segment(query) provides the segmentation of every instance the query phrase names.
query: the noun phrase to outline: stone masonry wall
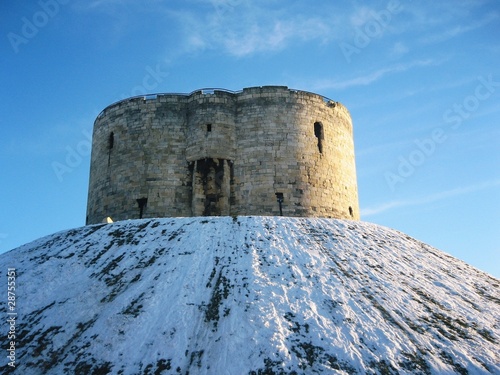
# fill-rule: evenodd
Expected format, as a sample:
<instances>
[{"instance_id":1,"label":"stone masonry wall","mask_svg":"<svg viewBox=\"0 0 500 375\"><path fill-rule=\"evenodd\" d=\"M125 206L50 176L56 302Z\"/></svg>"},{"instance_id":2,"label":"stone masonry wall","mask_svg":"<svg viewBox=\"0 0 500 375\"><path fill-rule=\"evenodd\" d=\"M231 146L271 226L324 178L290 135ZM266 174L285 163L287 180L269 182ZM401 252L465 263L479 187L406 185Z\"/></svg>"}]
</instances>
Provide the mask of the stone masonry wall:
<instances>
[{"instance_id":1,"label":"stone masonry wall","mask_svg":"<svg viewBox=\"0 0 500 375\"><path fill-rule=\"evenodd\" d=\"M275 193L283 193L282 215L328 217L359 220L359 212L351 119L347 109L338 103L326 100L319 95L278 86L246 88L238 94L217 89L209 92L200 90L189 94L165 94L133 98L116 103L106 108L95 121L93 139L87 214L87 224L100 222L108 216L118 220L149 217L219 215L280 215Z\"/></svg>"}]
</instances>

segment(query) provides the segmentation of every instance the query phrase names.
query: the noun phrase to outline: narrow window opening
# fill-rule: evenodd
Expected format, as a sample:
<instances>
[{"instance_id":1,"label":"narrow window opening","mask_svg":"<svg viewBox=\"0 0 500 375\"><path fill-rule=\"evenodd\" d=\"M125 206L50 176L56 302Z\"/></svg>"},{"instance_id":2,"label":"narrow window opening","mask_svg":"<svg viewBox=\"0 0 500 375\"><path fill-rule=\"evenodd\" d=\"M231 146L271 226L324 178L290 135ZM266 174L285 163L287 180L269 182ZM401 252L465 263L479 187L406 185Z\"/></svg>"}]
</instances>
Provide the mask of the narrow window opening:
<instances>
[{"instance_id":1,"label":"narrow window opening","mask_svg":"<svg viewBox=\"0 0 500 375\"><path fill-rule=\"evenodd\" d=\"M315 122L314 125L314 133L317 139L318 139L318 143L317 144L319 152L322 153L323 151L323 145L322 143L324 138L324 134L323 125L319 122Z\"/></svg>"},{"instance_id":2,"label":"narrow window opening","mask_svg":"<svg viewBox=\"0 0 500 375\"><path fill-rule=\"evenodd\" d=\"M108 147L110 150L113 149L114 145L114 134L115 133L111 132L108 139Z\"/></svg>"},{"instance_id":3,"label":"narrow window opening","mask_svg":"<svg viewBox=\"0 0 500 375\"><path fill-rule=\"evenodd\" d=\"M279 203L279 208L280 216L284 216L283 215L282 205L284 201L284 194L281 192L276 192L275 194L277 199L278 205Z\"/></svg>"},{"instance_id":4,"label":"narrow window opening","mask_svg":"<svg viewBox=\"0 0 500 375\"><path fill-rule=\"evenodd\" d=\"M108 167L110 166L111 150L113 149L114 145L114 134L115 133L111 132L108 139Z\"/></svg>"},{"instance_id":5,"label":"narrow window opening","mask_svg":"<svg viewBox=\"0 0 500 375\"><path fill-rule=\"evenodd\" d=\"M139 218L141 219L143 218L144 208L146 207L148 198L143 197L136 200L138 204L139 208Z\"/></svg>"},{"instance_id":6,"label":"narrow window opening","mask_svg":"<svg viewBox=\"0 0 500 375\"><path fill-rule=\"evenodd\" d=\"M211 132L212 130L212 124L207 124L206 126L206 130L207 132Z\"/></svg>"},{"instance_id":7,"label":"narrow window opening","mask_svg":"<svg viewBox=\"0 0 500 375\"><path fill-rule=\"evenodd\" d=\"M349 213L352 219L353 215L353 210L351 206L349 208Z\"/></svg>"}]
</instances>

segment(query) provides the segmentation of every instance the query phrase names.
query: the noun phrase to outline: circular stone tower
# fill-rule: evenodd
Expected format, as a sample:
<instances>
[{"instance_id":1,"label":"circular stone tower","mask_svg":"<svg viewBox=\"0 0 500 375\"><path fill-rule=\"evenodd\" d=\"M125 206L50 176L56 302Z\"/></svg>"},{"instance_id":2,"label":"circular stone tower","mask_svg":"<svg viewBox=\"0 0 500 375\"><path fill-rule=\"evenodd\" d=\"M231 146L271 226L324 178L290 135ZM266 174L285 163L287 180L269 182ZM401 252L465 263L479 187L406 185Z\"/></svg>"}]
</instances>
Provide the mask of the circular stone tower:
<instances>
[{"instance_id":1,"label":"circular stone tower","mask_svg":"<svg viewBox=\"0 0 500 375\"><path fill-rule=\"evenodd\" d=\"M359 220L359 213L352 125L349 113L343 105L313 93L294 90L279 86L245 88L238 92L216 89L195 91L190 94L160 94L130 98L110 105L100 113L94 124L87 212L87 224L98 223L108 216L115 220L155 217L241 215L276 215L314 217L328 217Z\"/></svg>"}]
</instances>

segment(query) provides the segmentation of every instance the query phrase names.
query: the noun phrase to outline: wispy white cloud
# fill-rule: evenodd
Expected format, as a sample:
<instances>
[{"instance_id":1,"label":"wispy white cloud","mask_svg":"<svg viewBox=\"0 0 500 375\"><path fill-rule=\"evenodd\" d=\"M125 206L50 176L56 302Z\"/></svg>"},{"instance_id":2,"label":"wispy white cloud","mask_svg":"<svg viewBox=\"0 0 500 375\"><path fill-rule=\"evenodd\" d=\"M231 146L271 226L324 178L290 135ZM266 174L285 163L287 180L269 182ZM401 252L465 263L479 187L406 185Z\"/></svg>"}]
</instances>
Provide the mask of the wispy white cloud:
<instances>
[{"instance_id":1,"label":"wispy white cloud","mask_svg":"<svg viewBox=\"0 0 500 375\"><path fill-rule=\"evenodd\" d=\"M78 5L83 9L100 11L110 9L108 8L113 7L116 9L122 8L126 6L136 6L142 9L150 9L154 10L156 5L161 5L162 0L150 0L142 2L138 2L134 0L89 0L91 1L83 0L79 0Z\"/></svg>"},{"instance_id":2,"label":"wispy white cloud","mask_svg":"<svg viewBox=\"0 0 500 375\"><path fill-rule=\"evenodd\" d=\"M483 27L495 21L498 22L500 18L500 14L496 12L492 12L483 17L482 19L472 23L464 25L463 24L451 26L444 30L440 30L439 33L434 34L424 37L419 40L422 43L427 44L431 44L440 43L445 41L459 36L465 33L470 32Z\"/></svg>"},{"instance_id":3,"label":"wispy white cloud","mask_svg":"<svg viewBox=\"0 0 500 375\"><path fill-rule=\"evenodd\" d=\"M87 2L87 4L88 8L93 9L100 8L104 6L116 5L117 4L123 3L123 1L119 0L94 0Z\"/></svg>"},{"instance_id":4,"label":"wispy white cloud","mask_svg":"<svg viewBox=\"0 0 500 375\"><path fill-rule=\"evenodd\" d=\"M403 64L398 64L385 68L379 69L370 73L343 81L329 80L324 80L316 83L314 86L316 90L335 89L345 89L356 86L365 86L373 83L381 79L385 76L406 71L416 67L421 67L435 65L440 65L439 61L428 59L424 60L418 60Z\"/></svg>"},{"instance_id":5,"label":"wispy white cloud","mask_svg":"<svg viewBox=\"0 0 500 375\"><path fill-rule=\"evenodd\" d=\"M220 48L228 54L240 57L262 52L280 51L293 42L298 41L306 42L315 39L322 40L328 33L323 31L329 27L319 20L298 17L294 19L270 19L266 22L257 22L236 27L228 27L228 25L221 25L217 24L213 26L213 32L209 34L205 34L206 45L210 45L216 48Z\"/></svg>"},{"instance_id":6,"label":"wispy white cloud","mask_svg":"<svg viewBox=\"0 0 500 375\"><path fill-rule=\"evenodd\" d=\"M287 8L275 6L263 2L242 0L230 1L213 0L199 3L206 5L203 12L200 7L185 8L173 10L165 9L170 18L181 26L183 50L187 52L194 52L206 50L217 50L232 56L243 57L258 53L281 51L291 45L315 40L319 43L324 43L332 39L334 34L333 30L339 23L335 21L339 16L331 12L321 12L318 7L309 8L313 10L307 12L293 11Z\"/></svg>"},{"instance_id":7,"label":"wispy white cloud","mask_svg":"<svg viewBox=\"0 0 500 375\"><path fill-rule=\"evenodd\" d=\"M460 187L442 192L438 192L425 197L417 198L410 200L399 200L383 203L372 207L362 208L361 211L361 216L364 217L377 215L392 209L410 206L423 205L450 198L462 195L492 188L500 186L500 180L496 180L488 181L478 184Z\"/></svg>"},{"instance_id":8,"label":"wispy white cloud","mask_svg":"<svg viewBox=\"0 0 500 375\"><path fill-rule=\"evenodd\" d=\"M278 51L284 48L289 40L296 36L294 30L284 22L277 21L272 25L263 26L257 24L253 25L243 34L232 32L228 32L219 36L218 40L212 40L217 44L223 46L224 50L230 54L237 56L243 56L252 54L257 52L274 51Z\"/></svg>"},{"instance_id":9,"label":"wispy white cloud","mask_svg":"<svg viewBox=\"0 0 500 375\"><path fill-rule=\"evenodd\" d=\"M134 4L133 0L93 0L91 1L78 1L74 3L74 7L80 11L102 13L109 14L112 12L121 11L127 9L129 6Z\"/></svg>"},{"instance_id":10,"label":"wispy white cloud","mask_svg":"<svg viewBox=\"0 0 500 375\"><path fill-rule=\"evenodd\" d=\"M396 42L393 46L391 51L391 55L395 57L399 57L409 52L409 49L407 45L401 42Z\"/></svg>"},{"instance_id":11,"label":"wispy white cloud","mask_svg":"<svg viewBox=\"0 0 500 375\"><path fill-rule=\"evenodd\" d=\"M360 27L366 24L368 21L373 20L373 13L377 10L363 5L355 9L349 18L351 26L354 27Z\"/></svg>"}]
</instances>

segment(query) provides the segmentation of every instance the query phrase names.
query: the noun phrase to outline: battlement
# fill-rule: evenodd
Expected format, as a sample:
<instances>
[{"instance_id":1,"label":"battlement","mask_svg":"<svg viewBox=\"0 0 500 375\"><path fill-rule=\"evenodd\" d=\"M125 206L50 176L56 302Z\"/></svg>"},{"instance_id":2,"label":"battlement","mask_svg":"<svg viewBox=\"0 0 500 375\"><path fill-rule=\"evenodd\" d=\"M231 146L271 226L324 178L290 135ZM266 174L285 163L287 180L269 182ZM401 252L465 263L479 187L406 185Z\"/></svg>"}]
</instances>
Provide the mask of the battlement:
<instances>
[{"instance_id":1,"label":"battlement","mask_svg":"<svg viewBox=\"0 0 500 375\"><path fill-rule=\"evenodd\" d=\"M120 100L111 104L102 110L97 117L98 118L104 115L108 111L117 106L125 105L130 102L139 101L145 101L156 100L160 102L183 102L200 98L206 95L213 95L216 97L232 97L237 96L246 99L245 95L258 95L250 97L268 97L279 94L288 96L289 94L294 93L298 95L309 96L309 98L317 98L325 103L328 107L340 107L350 117L348 110L340 103L319 94L301 90L290 89L286 86L259 86L255 87L245 88L243 90L235 91L219 88L205 88L196 90L189 93L158 93L135 96Z\"/></svg>"},{"instance_id":2,"label":"battlement","mask_svg":"<svg viewBox=\"0 0 500 375\"><path fill-rule=\"evenodd\" d=\"M281 213L288 216L311 216L359 219L359 214L351 119L348 110L341 104L318 94L281 86L261 86L235 91L220 89L199 89L188 94L166 93L134 97L111 104L98 115L94 125L87 216L87 223L96 223L109 216L116 220L143 217L221 215L278 215L281 211L275 196L282 196Z\"/></svg>"}]
</instances>

